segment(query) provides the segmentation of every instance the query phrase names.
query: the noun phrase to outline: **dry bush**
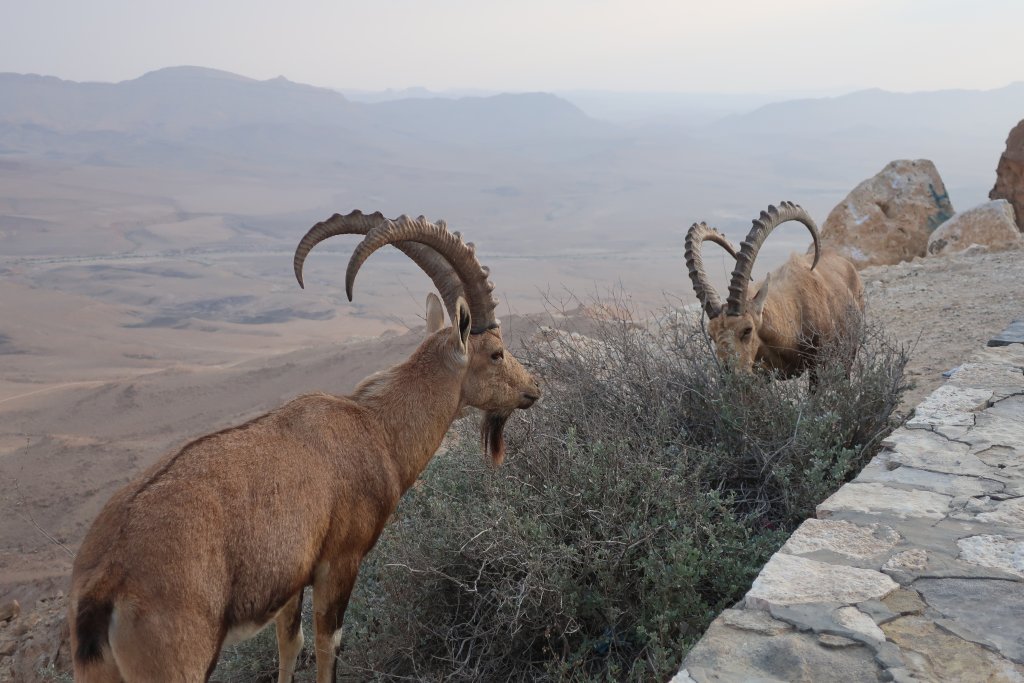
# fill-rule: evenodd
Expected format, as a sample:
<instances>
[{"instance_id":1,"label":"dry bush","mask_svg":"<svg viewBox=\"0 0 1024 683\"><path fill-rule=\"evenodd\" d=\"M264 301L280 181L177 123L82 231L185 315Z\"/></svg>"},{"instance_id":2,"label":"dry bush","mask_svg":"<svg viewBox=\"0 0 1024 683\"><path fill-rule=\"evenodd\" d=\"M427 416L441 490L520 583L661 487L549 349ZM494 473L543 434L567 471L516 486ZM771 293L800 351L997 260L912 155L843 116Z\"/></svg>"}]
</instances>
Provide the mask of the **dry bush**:
<instances>
[{"instance_id":1,"label":"dry bush","mask_svg":"<svg viewBox=\"0 0 1024 683\"><path fill-rule=\"evenodd\" d=\"M588 337L544 334L528 349L525 358L546 381L546 399L532 410L518 413L508 430L510 457L501 469L490 468L480 456L476 433L466 425L458 445L438 457L407 497L365 569L350 616L342 662L350 677L404 680L647 680L668 678L715 615L741 598L761 566L817 504L859 471L894 425L893 414L906 387L903 372L908 356L874 327L861 325L834 348L813 392L806 378L781 382L761 375L737 376L719 367L702 329L672 324L651 330L627 320L597 320ZM847 379L844 361L855 348L857 357Z\"/></svg>"}]
</instances>

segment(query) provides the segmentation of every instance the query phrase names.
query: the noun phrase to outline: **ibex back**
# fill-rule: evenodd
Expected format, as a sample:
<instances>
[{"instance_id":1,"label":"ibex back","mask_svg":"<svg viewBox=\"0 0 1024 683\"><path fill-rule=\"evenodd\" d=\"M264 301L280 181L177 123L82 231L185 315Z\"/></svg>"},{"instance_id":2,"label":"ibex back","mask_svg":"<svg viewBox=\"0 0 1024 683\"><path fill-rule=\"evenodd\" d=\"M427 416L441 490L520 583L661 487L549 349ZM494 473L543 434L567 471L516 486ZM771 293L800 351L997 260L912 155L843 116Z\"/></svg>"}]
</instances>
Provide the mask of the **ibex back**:
<instances>
[{"instance_id":1,"label":"ibex back","mask_svg":"<svg viewBox=\"0 0 1024 683\"><path fill-rule=\"evenodd\" d=\"M407 361L365 379L350 397L307 394L247 423L204 437L165 457L112 497L88 531L74 563L69 613L76 682L204 681L210 677L222 645L249 637L275 619L280 657L279 682L290 681L303 643L300 621L304 587L312 585L318 683L333 682L343 617L363 556L372 548L398 502L433 456L452 422L467 405L483 409L482 441L495 464L504 457L503 426L514 409L530 407L540 395L536 380L504 349L487 272L475 258L473 247L438 223L404 217L394 220L355 212L334 216L312 228L296 249L295 271L301 285L303 260L317 242L337 234L365 234L350 262L347 277L349 299L356 272L372 251L392 243L414 259L439 287L454 325L443 330L444 307L433 293L427 299L427 337Z\"/></svg>"}]
</instances>

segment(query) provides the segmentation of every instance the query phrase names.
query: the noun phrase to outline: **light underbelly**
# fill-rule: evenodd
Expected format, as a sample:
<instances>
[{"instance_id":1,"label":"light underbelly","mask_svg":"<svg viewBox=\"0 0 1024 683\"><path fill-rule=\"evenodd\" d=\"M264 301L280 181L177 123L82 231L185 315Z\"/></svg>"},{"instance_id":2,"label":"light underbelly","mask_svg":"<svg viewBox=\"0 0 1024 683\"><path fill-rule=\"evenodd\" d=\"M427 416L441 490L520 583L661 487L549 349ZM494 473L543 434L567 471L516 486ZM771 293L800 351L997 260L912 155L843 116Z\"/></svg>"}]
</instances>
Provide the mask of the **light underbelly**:
<instances>
[{"instance_id":1,"label":"light underbelly","mask_svg":"<svg viewBox=\"0 0 1024 683\"><path fill-rule=\"evenodd\" d=\"M273 616L265 622L261 623L250 622L237 625L228 630L223 643L224 647L236 644L254 637L274 620Z\"/></svg>"}]
</instances>

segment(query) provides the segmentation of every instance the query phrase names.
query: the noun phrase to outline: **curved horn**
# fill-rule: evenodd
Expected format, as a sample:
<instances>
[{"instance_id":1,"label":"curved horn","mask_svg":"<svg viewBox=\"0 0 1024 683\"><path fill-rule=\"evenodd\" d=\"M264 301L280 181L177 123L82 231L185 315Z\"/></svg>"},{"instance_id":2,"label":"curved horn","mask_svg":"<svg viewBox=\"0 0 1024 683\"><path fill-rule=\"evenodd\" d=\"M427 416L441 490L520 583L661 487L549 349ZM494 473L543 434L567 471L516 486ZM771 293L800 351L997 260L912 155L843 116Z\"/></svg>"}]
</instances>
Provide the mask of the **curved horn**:
<instances>
[{"instance_id":1,"label":"curved horn","mask_svg":"<svg viewBox=\"0 0 1024 683\"><path fill-rule=\"evenodd\" d=\"M493 295L494 284L488 280L489 269L481 265L475 254L475 246L471 243L465 243L458 232L449 232L444 221L430 222L424 216L414 219L404 215L387 222L369 233L353 252L346 273L346 293L351 301L355 276L361 266L372 253L384 245L405 241L416 242L431 248L447 261L460 280L464 289L472 320L472 334L479 334L489 329L499 327L494 312L497 302Z\"/></svg>"},{"instance_id":2,"label":"curved horn","mask_svg":"<svg viewBox=\"0 0 1024 683\"><path fill-rule=\"evenodd\" d=\"M815 253L811 269L815 268L820 256L820 239L816 224L807 212L800 206L784 200L777 209L771 204L766 211L762 211L759 218L753 220L753 224L736 257L736 266L731 277L726 314L730 316L740 316L745 309L747 298L746 294L751 275L752 267L761 246L770 233L781 224L793 220L803 223L811 232Z\"/></svg>"},{"instance_id":3,"label":"curved horn","mask_svg":"<svg viewBox=\"0 0 1024 683\"><path fill-rule=\"evenodd\" d=\"M293 260L294 272L299 285L304 288L303 273L304 262L311 249L322 241L335 235L350 234L367 235L370 231L390 222L379 212L364 215L360 210L356 210L344 216L336 213L326 220L315 224L299 242ZM440 293L450 316L454 315L456 299L464 295L462 283L450 264L438 253L428 246L414 242L398 242L393 245L411 258L430 278Z\"/></svg>"},{"instance_id":4,"label":"curved horn","mask_svg":"<svg viewBox=\"0 0 1024 683\"><path fill-rule=\"evenodd\" d=\"M721 313L722 307L721 301L717 293L711 285L704 269L701 251L702 242L711 241L722 246L735 260L736 256L736 250L729 240L715 229L708 226L703 221L692 225L687 233L685 241L685 263L697 297L702 304L709 318L717 317Z\"/></svg>"}]
</instances>

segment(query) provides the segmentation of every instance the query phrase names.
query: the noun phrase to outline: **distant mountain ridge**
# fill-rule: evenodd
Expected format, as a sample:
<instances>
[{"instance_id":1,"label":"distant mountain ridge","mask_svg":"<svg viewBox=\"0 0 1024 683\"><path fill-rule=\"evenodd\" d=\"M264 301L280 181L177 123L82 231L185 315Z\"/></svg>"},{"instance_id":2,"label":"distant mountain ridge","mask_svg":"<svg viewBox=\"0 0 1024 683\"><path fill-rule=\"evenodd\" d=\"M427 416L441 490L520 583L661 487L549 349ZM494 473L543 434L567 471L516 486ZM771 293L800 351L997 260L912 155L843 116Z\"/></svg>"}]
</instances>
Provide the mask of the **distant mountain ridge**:
<instances>
[{"instance_id":1,"label":"distant mountain ridge","mask_svg":"<svg viewBox=\"0 0 1024 683\"><path fill-rule=\"evenodd\" d=\"M385 200L392 196L489 213L495 207L544 206L545 220L570 222L581 230L592 221L629 222L636 206L673 215L689 204L698 216L708 216L707 206L732 220L749 212L747 197L758 207L788 197L824 213L854 185L897 158L934 160L952 194L980 201L992 186L994 169L1008 132L1024 115L1024 82L989 91L958 90L910 93L868 90L835 97L806 98L766 104L759 96L680 95L627 102L592 100L609 111L615 107L633 123L614 124L589 116L566 96L544 93L429 96L429 92L411 88L379 101L354 100L335 90L278 79L258 80L203 67L167 67L121 83L78 83L37 75L0 74L0 162L21 156L63 163L212 172L219 175L307 177ZM630 208L617 216L596 207L589 220L585 209L613 203ZM654 116L642 121L642 107L656 107ZM718 110L747 112L719 117Z\"/></svg>"},{"instance_id":2,"label":"distant mountain ridge","mask_svg":"<svg viewBox=\"0 0 1024 683\"><path fill-rule=\"evenodd\" d=\"M613 126L588 118L579 108L553 95L537 93L451 99L410 99L373 103L353 102L335 90L297 83L282 77L261 81L214 69L184 66L161 69L121 83L80 83L39 75L0 74L0 152L42 152L81 159L91 145L109 163L148 163L169 147L186 157L205 158L218 154L255 156L264 161L342 158L358 154L391 154L410 146L437 145L507 147L551 138L565 143L613 135Z\"/></svg>"},{"instance_id":3,"label":"distant mountain ridge","mask_svg":"<svg viewBox=\"0 0 1024 683\"><path fill-rule=\"evenodd\" d=\"M1004 136L1013 123L1024 117L1024 82L1016 82L1004 87L990 90L968 90L964 89L903 93L874 89L863 90L836 97L799 99L767 104L749 113L727 117L714 125L718 129L741 130L752 133L801 134L818 134L867 126L892 130L908 129L915 130L961 131L969 128L998 127Z\"/></svg>"},{"instance_id":4,"label":"distant mountain ridge","mask_svg":"<svg viewBox=\"0 0 1024 683\"><path fill-rule=\"evenodd\" d=\"M184 66L163 68L120 83L73 82L47 76L0 73L0 123L43 125L69 130L124 130L139 127L167 126L171 127L241 125L249 123L304 123L314 125L349 125L374 119L399 128L423 128L419 123L409 124L405 115L434 117L444 115L461 117L460 128L480 117L501 116L503 125L552 117L573 125L586 125L589 119L579 108L553 95L541 93L511 94L450 99L401 99L378 103L356 103L334 90L294 82L282 77L261 81L214 69Z\"/></svg>"}]
</instances>

